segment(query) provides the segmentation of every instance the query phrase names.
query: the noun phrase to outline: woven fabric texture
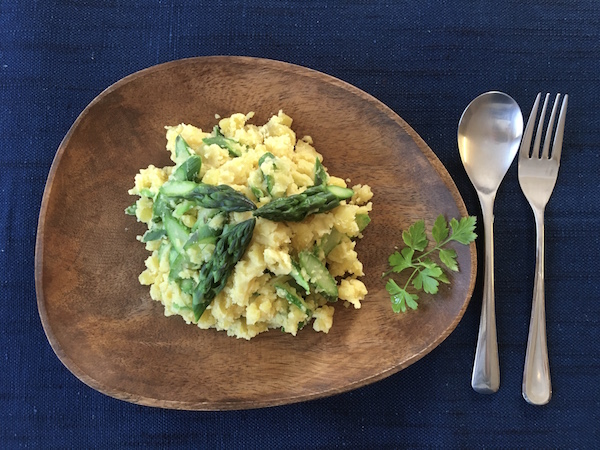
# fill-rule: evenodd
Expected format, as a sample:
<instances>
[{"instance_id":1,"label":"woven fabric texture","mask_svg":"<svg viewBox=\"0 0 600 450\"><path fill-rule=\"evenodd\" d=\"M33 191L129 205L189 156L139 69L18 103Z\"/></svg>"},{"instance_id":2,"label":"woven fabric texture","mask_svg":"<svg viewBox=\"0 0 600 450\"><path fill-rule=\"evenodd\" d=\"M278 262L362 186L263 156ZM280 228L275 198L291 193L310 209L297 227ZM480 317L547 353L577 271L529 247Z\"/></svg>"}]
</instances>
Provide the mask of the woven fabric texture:
<instances>
[{"instance_id":1,"label":"woven fabric texture","mask_svg":"<svg viewBox=\"0 0 600 450\"><path fill-rule=\"evenodd\" d=\"M287 448L594 448L600 445L600 279L599 272L600 156L600 4L595 0L470 1L312 0L213 1L169 0L60 1L4 0L0 2L0 323L0 448ZM459 159L456 138L457 121L466 105L477 95L488 90L502 90L517 100L527 118L537 92L568 93L570 98L559 179L546 213L546 290L548 337L554 394L548 406L534 408L521 398L521 381L529 321L534 268L535 234L533 216L518 184L516 163L511 167L499 191L495 211L497 321L502 382L500 392L486 397L471 390L470 381L483 288L480 280L460 325L438 348L412 366L378 383L330 398L260 410L220 412L191 412L155 409L119 401L92 390L71 374L61 363L47 342L37 311L34 281L34 250L39 209L47 174L58 146L77 116L94 97L120 78L153 65L180 58L206 55L247 55L286 61L321 71L351 83L382 101L408 122L431 147L452 176L471 214L480 215L478 200Z\"/></svg>"}]
</instances>

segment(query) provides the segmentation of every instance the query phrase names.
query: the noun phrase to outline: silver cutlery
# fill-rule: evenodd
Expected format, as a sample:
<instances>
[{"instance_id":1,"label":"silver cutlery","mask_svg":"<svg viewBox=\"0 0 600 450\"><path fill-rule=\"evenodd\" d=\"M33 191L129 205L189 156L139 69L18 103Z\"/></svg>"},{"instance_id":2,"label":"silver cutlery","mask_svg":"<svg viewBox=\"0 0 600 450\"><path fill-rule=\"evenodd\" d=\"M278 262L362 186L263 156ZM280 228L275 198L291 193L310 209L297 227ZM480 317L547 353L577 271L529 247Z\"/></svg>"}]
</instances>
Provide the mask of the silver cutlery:
<instances>
[{"instance_id":1,"label":"silver cutlery","mask_svg":"<svg viewBox=\"0 0 600 450\"><path fill-rule=\"evenodd\" d=\"M541 136L544 126L549 95L546 94L539 119L532 150L531 145L541 94L536 97L524 134L519 153L518 168L518 179L523 192L530 204L534 214L536 226L536 263L531 316L523 377L522 394L525 400L531 404L540 405L548 403L552 394L547 345L545 311L544 272L544 211L555 186L559 168L562 146L568 95L565 95L561 106L551 151L550 144L561 94L557 94L547 126L541 154L540 149Z\"/></svg>"},{"instance_id":2,"label":"silver cutlery","mask_svg":"<svg viewBox=\"0 0 600 450\"><path fill-rule=\"evenodd\" d=\"M485 239L485 264L483 297L478 337L471 383L474 390L480 393L494 393L499 389L500 377L495 314L494 279L493 208L497 190L517 153L523 130L523 120L520 108L511 97L501 92L494 91L483 94L474 99L466 108L459 122L458 133L458 145L462 162L469 177L477 192L482 210Z\"/></svg>"}]
</instances>

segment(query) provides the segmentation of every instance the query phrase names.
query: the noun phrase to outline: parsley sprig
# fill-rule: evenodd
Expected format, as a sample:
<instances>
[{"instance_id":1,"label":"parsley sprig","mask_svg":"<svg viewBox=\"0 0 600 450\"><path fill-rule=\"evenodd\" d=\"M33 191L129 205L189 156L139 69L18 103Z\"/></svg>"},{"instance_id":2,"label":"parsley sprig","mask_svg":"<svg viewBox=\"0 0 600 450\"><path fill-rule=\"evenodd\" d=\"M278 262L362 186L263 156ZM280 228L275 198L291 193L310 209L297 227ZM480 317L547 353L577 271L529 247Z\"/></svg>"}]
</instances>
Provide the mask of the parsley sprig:
<instances>
[{"instance_id":1,"label":"parsley sprig","mask_svg":"<svg viewBox=\"0 0 600 450\"><path fill-rule=\"evenodd\" d=\"M462 218L458 221L454 218L447 222L443 215L438 215L431 232L435 245L430 249L426 251L430 241L427 236L424 220L419 220L402 233L403 242L407 245L400 251L395 251L389 258L390 269L381 276L386 277L393 273L398 273L408 270L412 270L403 288L393 278L389 278L386 284L386 289L390 295L393 311L397 313L407 311L407 307L414 310L418 308L418 294L408 291L410 283L417 292L422 291L428 294L434 294L438 292L440 282L449 284L449 280L442 268L432 257L437 254L437 259L449 270L458 272L457 253L453 248L443 248L452 241L467 245L474 241L477 236L474 232L477 218L471 216Z\"/></svg>"}]
</instances>

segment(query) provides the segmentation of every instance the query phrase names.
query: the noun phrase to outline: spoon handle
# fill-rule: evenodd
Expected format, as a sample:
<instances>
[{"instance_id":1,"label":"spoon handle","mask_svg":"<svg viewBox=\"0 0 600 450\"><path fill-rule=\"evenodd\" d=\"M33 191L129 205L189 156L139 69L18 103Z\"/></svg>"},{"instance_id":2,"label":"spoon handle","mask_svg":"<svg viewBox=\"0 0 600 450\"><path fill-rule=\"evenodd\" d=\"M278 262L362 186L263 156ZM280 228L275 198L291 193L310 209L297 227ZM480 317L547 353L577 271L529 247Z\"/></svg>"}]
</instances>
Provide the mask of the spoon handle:
<instances>
[{"instance_id":1,"label":"spoon handle","mask_svg":"<svg viewBox=\"0 0 600 450\"><path fill-rule=\"evenodd\" d=\"M479 197L483 214L485 241L485 268L483 297L478 338L473 369L471 385L476 392L487 394L494 393L499 389L500 375L498 353L495 312L494 285L494 254L493 231L493 208L495 197L495 193L485 195L480 193Z\"/></svg>"}]
</instances>

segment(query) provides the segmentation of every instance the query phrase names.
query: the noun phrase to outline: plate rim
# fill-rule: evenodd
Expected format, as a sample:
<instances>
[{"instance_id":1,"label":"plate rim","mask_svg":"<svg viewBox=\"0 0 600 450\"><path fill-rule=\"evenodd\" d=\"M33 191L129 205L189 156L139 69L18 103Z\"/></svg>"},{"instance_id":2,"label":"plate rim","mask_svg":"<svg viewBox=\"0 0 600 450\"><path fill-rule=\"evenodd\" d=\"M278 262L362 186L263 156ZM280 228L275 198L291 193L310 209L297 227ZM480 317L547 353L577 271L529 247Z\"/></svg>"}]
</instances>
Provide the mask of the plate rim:
<instances>
[{"instance_id":1,"label":"plate rim","mask_svg":"<svg viewBox=\"0 0 600 450\"><path fill-rule=\"evenodd\" d=\"M260 401L255 400L188 402L177 400L164 400L128 393L105 385L87 374L66 354L60 345L49 322L44 300L43 277L43 266L45 227L45 219L55 176L72 135L93 106L113 91L139 78L155 72L167 70L172 66L183 63L200 63L204 61L219 62L236 62L248 64L262 64L279 71L292 72L297 75L311 77L337 86L369 102L402 128L405 133L413 140L446 187L462 217L469 213L454 181L445 167L430 147L421 137L403 118L377 98L357 87L332 75L307 67L283 61L258 57L226 55L213 56L199 56L172 60L142 69L125 76L108 86L89 102L77 117L61 141L54 156L46 181L41 202L36 234L34 262L34 278L38 311L44 332L51 347L63 365L82 382L93 389L110 397L140 405L170 409L208 411L256 409L290 404L328 397L357 389L384 379L404 369L418 361L440 345L454 330L462 319L474 292L477 270L477 253L475 241L469 245L471 269L470 280L465 299L459 312L448 326L439 336L420 351L399 364L354 382L313 393Z\"/></svg>"}]
</instances>

